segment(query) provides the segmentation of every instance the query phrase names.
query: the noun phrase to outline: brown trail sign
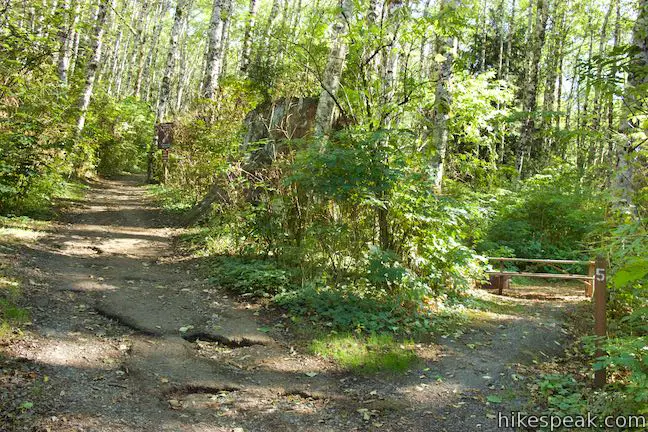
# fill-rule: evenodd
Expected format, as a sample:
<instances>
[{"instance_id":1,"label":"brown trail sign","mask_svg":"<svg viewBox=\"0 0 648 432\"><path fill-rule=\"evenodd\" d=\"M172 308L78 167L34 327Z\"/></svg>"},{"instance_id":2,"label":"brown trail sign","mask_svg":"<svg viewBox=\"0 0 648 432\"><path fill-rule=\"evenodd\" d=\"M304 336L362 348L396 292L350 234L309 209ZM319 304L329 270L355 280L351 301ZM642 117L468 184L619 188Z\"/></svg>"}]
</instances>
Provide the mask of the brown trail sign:
<instances>
[{"instance_id":1,"label":"brown trail sign","mask_svg":"<svg viewBox=\"0 0 648 432\"><path fill-rule=\"evenodd\" d=\"M165 123L161 123L156 125L157 138L157 148L163 150L162 159L162 166L163 170L162 175L162 183L166 182L168 174L168 170L169 150L171 148L173 141L173 133L174 123L170 122Z\"/></svg>"}]
</instances>

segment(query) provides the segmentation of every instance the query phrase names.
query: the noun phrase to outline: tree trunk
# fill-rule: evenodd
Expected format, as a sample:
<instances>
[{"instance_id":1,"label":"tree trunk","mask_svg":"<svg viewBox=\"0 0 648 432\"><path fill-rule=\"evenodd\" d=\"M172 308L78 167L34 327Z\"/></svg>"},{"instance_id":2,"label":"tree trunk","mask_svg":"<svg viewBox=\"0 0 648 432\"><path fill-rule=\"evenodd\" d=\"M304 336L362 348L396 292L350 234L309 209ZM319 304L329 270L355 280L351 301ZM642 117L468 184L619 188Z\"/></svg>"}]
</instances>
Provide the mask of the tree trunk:
<instances>
[{"instance_id":1,"label":"tree trunk","mask_svg":"<svg viewBox=\"0 0 648 432\"><path fill-rule=\"evenodd\" d=\"M80 1L75 1L74 9L71 8L70 0L64 0L61 6L61 12L63 16L63 24L60 30L60 43L58 55L58 68L59 80L63 86L67 86L68 82L68 74L70 66L70 62L73 45L74 31L78 18L80 3Z\"/></svg>"},{"instance_id":2,"label":"tree trunk","mask_svg":"<svg viewBox=\"0 0 648 432\"><path fill-rule=\"evenodd\" d=\"M616 1L616 11L615 26L613 40L613 50L618 49L621 33L621 24L620 1ZM609 92L607 100L607 116L608 130L613 132L614 128L614 92ZM611 77L616 78L618 71L618 64L615 60L611 70ZM612 154L613 139L609 141L609 153Z\"/></svg>"},{"instance_id":3,"label":"tree trunk","mask_svg":"<svg viewBox=\"0 0 648 432\"><path fill-rule=\"evenodd\" d=\"M119 61L119 56L122 38L123 36L123 29L120 25L120 30L116 37L111 58L111 68L110 72L108 85L107 89L107 93L112 96L113 94L113 84L115 81L116 75L118 71Z\"/></svg>"},{"instance_id":4,"label":"tree trunk","mask_svg":"<svg viewBox=\"0 0 648 432\"><path fill-rule=\"evenodd\" d=\"M73 46L71 56L70 64L69 77L74 76L76 69L78 58L80 39L81 37L80 30L75 30L73 40Z\"/></svg>"},{"instance_id":5,"label":"tree trunk","mask_svg":"<svg viewBox=\"0 0 648 432\"><path fill-rule=\"evenodd\" d=\"M222 47L221 43L223 23L222 15L226 0L214 0L212 10L209 31L209 42L207 50L205 67L203 79L202 92L202 96L207 99L212 99L218 86L218 82L220 66L220 52Z\"/></svg>"},{"instance_id":6,"label":"tree trunk","mask_svg":"<svg viewBox=\"0 0 648 432\"><path fill-rule=\"evenodd\" d=\"M638 215L637 209L634 203L635 187L634 170L638 154L637 150L641 143L637 144L633 136L633 131L640 127L636 117L642 110L642 99L646 96L642 89L648 82L648 26L648 0L641 0L638 6L639 10L633 31L632 49L629 67L627 84L623 98L624 111L620 131L625 137L623 144L618 146L617 153L618 160L617 164L613 190L616 198L616 208L622 213L637 219Z\"/></svg>"},{"instance_id":7,"label":"tree trunk","mask_svg":"<svg viewBox=\"0 0 648 432\"><path fill-rule=\"evenodd\" d=\"M95 81L101 58L103 43L104 25L106 20L108 4L111 0L99 0L97 16L94 33L94 39L91 48L92 57L87 67L85 86L79 102L79 118L77 124L77 135L80 135L84 128L86 119L87 112L93 93Z\"/></svg>"},{"instance_id":8,"label":"tree trunk","mask_svg":"<svg viewBox=\"0 0 648 432\"><path fill-rule=\"evenodd\" d=\"M143 74L143 86L145 90L143 99L146 101L150 101L153 70L154 70L157 62L159 41L162 28L161 22L162 22L170 5L168 0L161 0L155 19L155 23L153 31L151 46L148 51L147 57Z\"/></svg>"},{"instance_id":9,"label":"tree trunk","mask_svg":"<svg viewBox=\"0 0 648 432\"><path fill-rule=\"evenodd\" d=\"M226 0L224 5L223 14L224 20L222 28L221 43L218 76L219 76L219 80L226 75L227 65L227 55L229 48L230 39L229 34L231 25L232 5L232 0Z\"/></svg>"},{"instance_id":10,"label":"tree trunk","mask_svg":"<svg viewBox=\"0 0 648 432\"><path fill-rule=\"evenodd\" d=\"M516 4L515 0L512 1L510 20L508 28L507 41L507 49L505 65L504 70L504 76L508 77L510 70L510 63L512 52L512 45L513 37L515 30L515 20Z\"/></svg>"},{"instance_id":11,"label":"tree trunk","mask_svg":"<svg viewBox=\"0 0 648 432\"><path fill-rule=\"evenodd\" d=\"M577 153L577 168L581 178L584 176L586 166L591 162L592 148L592 139L588 136L580 133L578 134L579 140L578 139L579 144L576 149ZM590 125L589 106L589 101L591 90L591 80L587 76L584 81L585 87L582 115L580 122L585 129ZM593 51L593 43L592 20L590 15L587 26L589 37L587 65L591 64L591 62ZM579 126L579 133L581 128Z\"/></svg>"},{"instance_id":12,"label":"tree trunk","mask_svg":"<svg viewBox=\"0 0 648 432\"><path fill-rule=\"evenodd\" d=\"M341 75L344 68L347 52L347 47L345 39L347 28L347 20L351 18L352 8L352 2L349 0L339 0L340 12L332 26L332 46L330 50L326 67L321 82L322 91L320 95L315 118L315 136L321 136L326 135L330 130L333 121L336 103L336 95L339 89Z\"/></svg>"},{"instance_id":13,"label":"tree trunk","mask_svg":"<svg viewBox=\"0 0 648 432\"><path fill-rule=\"evenodd\" d=\"M528 156L534 143L535 127L535 117L537 105L538 80L541 54L544 44L546 29L546 25L548 18L546 0L537 0L537 5L535 19L535 23L529 33L529 44L527 64L527 72L522 87L522 106L525 116L522 122L520 134L520 142L517 154L516 167L518 176L522 176L525 160Z\"/></svg>"},{"instance_id":14,"label":"tree trunk","mask_svg":"<svg viewBox=\"0 0 648 432\"><path fill-rule=\"evenodd\" d=\"M455 42L454 37L447 37L437 36L436 53L437 51L436 77L435 97L432 118L431 144L428 151L434 151L430 157L427 169L429 178L433 185L434 193L442 193L442 186L445 168L445 163L448 141L448 122L452 96L449 88L454 58ZM442 0L440 6L440 13L457 7L456 0Z\"/></svg>"},{"instance_id":15,"label":"tree trunk","mask_svg":"<svg viewBox=\"0 0 648 432\"><path fill-rule=\"evenodd\" d=\"M150 5L150 1L144 1L137 23L136 31L137 31L136 45L137 47L135 63L137 67L135 76L136 76L132 94L136 97L140 96L142 82L144 69L145 59L144 51L146 43L147 29L147 25L149 17L148 10Z\"/></svg>"},{"instance_id":16,"label":"tree trunk","mask_svg":"<svg viewBox=\"0 0 648 432\"><path fill-rule=\"evenodd\" d=\"M242 45L240 57L240 64L239 68L242 73L246 73L249 65L251 45L251 34L253 29L254 29L257 5L257 0L250 0L249 2L248 13Z\"/></svg>"},{"instance_id":17,"label":"tree trunk","mask_svg":"<svg viewBox=\"0 0 648 432\"><path fill-rule=\"evenodd\" d=\"M184 93L187 85L190 78L190 74L187 67L188 59L187 60L188 52L188 37L187 30L189 23L189 15L187 12L183 20L180 31L180 47L179 45L180 56L178 64L178 77L177 84L174 107L175 107L174 111L179 112L183 104ZM193 7L193 0L188 0L186 6L188 12Z\"/></svg>"},{"instance_id":18,"label":"tree trunk","mask_svg":"<svg viewBox=\"0 0 648 432\"><path fill-rule=\"evenodd\" d=\"M603 110L601 104L601 82L603 66L602 62L605 49L605 45L607 38L607 30L609 19L614 8L615 4L618 0L610 0L608 9L604 17L599 36L599 45L598 52L599 58L596 69L596 78L597 82L595 88L595 93L593 107L594 105L594 122L593 126L594 130L598 131L602 118Z\"/></svg>"},{"instance_id":19,"label":"tree trunk","mask_svg":"<svg viewBox=\"0 0 648 432\"><path fill-rule=\"evenodd\" d=\"M187 0L177 0L176 8L171 33L164 74L160 88L156 112L155 125L164 122L166 116L170 96L172 75L174 71L178 50L178 45L179 35L184 17ZM149 148L148 156L147 179L149 183L153 180L153 161L155 149L157 148L157 132L155 129L153 141Z\"/></svg>"},{"instance_id":20,"label":"tree trunk","mask_svg":"<svg viewBox=\"0 0 648 432\"><path fill-rule=\"evenodd\" d=\"M423 32L421 40L420 50L419 57L419 75L423 78L429 76L429 71L426 66L428 62L428 57L430 53L430 39L427 32ZM430 10L429 12L430 5L430 0L425 0L425 3L423 4L421 13L423 17L430 17Z\"/></svg>"},{"instance_id":21,"label":"tree trunk","mask_svg":"<svg viewBox=\"0 0 648 432\"><path fill-rule=\"evenodd\" d=\"M549 52L557 54L547 56L546 67L542 115L543 144L541 148L537 148L532 157L539 159L544 164L550 154L550 150L553 146L554 136L552 129L554 122L555 114L556 88L560 58L562 36L565 13L564 9L557 12L556 23L553 27L553 31L550 39Z\"/></svg>"}]
</instances>

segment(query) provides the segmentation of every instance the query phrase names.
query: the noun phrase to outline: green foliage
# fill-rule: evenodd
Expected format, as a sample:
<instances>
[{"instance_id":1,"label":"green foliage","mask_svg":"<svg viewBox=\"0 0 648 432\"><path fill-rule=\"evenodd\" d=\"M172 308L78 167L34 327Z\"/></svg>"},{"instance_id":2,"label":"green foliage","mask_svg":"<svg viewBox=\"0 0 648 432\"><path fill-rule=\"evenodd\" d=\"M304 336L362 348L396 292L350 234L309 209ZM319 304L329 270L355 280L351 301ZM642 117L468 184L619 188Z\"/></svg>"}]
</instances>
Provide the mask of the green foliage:
<instances>
[{"instance_id":1,"label":"green foliage","mask_svg":"<svg viewBox=\"0 0 648 432\"><path fill-rule=\"evenodd\" d=\"M610 338L603 343L602 348L608 355L598 358L594 366L595 369L607 368L608 372L612 378L610 383L606 388L606 404L611 412L620 412L644 414L648 414L648 353L646 348L648 344L648 336L639 337L624 337ZM593 338L588 338L588 347L592 355L595 351L596 345ZM644 311L643 320L645 328L646 311Z\"/></svg>"},{"instance_id":2,"label":"green foliage","mask_svg":"<svg viewBox=\"0 0 648 432\"><path fill-rule=\"evenodd\" d=\"M94 158L97 162L96 170L102 176L112 176L128 172L133 173L142 172L145 168L147 148L153 140L153 127L154 115L149 105L134 98L128 98L118 101L105 95L97 95L93 101L91 113L87 121L82 146L88 146L94 150Z\"/></svg>"},{"instance_id":3,"label":"green foliage","mask_svg":"<svg viewBox=\"0 0 648 432\"><path fill-rule=\"evenodd\" d=\"M580 184L575 172L567 167L562 167L556 169L548 170L525 181L517 192L502 191L496 209L496 213L479 248L486 254L493 255L503 253L522 258L590 259L591 242L596 239L595 234L603 228L604 222L603 207L598 203L605 199L591 188Z\"/></svg>"},{"instance_id":4,"label":"green foliage","mask_svg":"<svg viewBox=\"0 0 648 432\"><path fill-rule=\"evenodd\" d=\"M323 337L317 338L312 341L310 347L313 352L323 357L333 359L343 367L348 369L366 372L388 371L393 372L404 372L418 360L414 348L413 341L396 341L391 334L374 334L367 336L361 336L349 334L330 334Z\"/></svg>"},{"instance_id":5,"label":"green foliage","mask_svg":"<svg viewBox=\"0 0 648 432\"><path fill-rule=\"evenodd\" d=\"M213 260L211 267L212 281L229 289L239 294L265 297L290 290L293 286L291 278L291 273L287 270L279 268L271 262L255 259L247 259L231 257L221 257Z\"/></svg>"},{"instance_id":6,"label":"green foliage","mask_svg":"<svg viewBox=\"0 0 648 432\"><path fill-rule=\"evenodd\" d=\"M48 200L58 190L66 175L71 173L67 152L71 131L65 120L66 99L56 86L46 81L29 87L19 87L9 96L5 96L4 102L0 107L0 214L12 211L20 213L30 213L47 206Z\"/></svg>"},{"instance_id":7,"label":"green foliage","mask_svg":"<svg viewBox=\"0 0 648 432\"><path fill-rule=\"evenodd\" d=\"M578 381L572 375L552 374L542 376L539 385L540 394L547 400L549 413L556 415L570 415L585 414L587 407L587 401L581 392L583 390Z\"/></svg>"},{"instance_id":8,"label":"green foliage","mask_svg":"<svg viewBox=\"0 0 648 432\"><path fill-rule=\"evenodd\" d=\"M612 277L608 279L611 283L611 301L610 306L613 312L613 316L626 328L626 332L631 334L636 332L637 318L642 309L645 316L648 305L648 233L644 224L639 221L635 221L631 223L621 223L610 233L605 250L609 251L612 265ZM647 334L645 326L638 334Z\"/></svg>"},{"instance_id":9,"label":"green foliage","mask_svg":"<svg viewBox=\"0 0 648 432\"><path fill-rule=\"evenodd\" d=\"M332 330L343 332L375 333L386 332L416 335L442 329L458 318L450 314L443 318L443 314L436 314L420 301L414 301L409 297L386 295L376 299L373 288L368 291L354 286L340 285L333 287L311 285L275 296L274 302L288 310L295 322L299 323L304 319L318 326L324 326Z\"/></svg>"},{"instance_id":10,"label":"green foliage","mask_svg":"<svg viewBox=\"0 0 648 432\"><path fill-rule=\"evenodd\" d=\"M19 325L29 321L29 311L16 305L20 295L20 284L16 281L3 275L1 267L0 269L0 341L10 338L14 328Z\"/></svg>"},{"instance_id":11,"label":"green foliage","mask_svg":"<svg viewBox=\"0 0 648 432\"><path fill-rule=\"evenodd\" d=\"M205 100L200 100L195 109L175 118L173 133L174 142L169 163L169 176L166 186L179 189L190 199L199 200L214 182L227 175L232 161L240 155L241 127L245 115L258 103L258 96L246 81L231 79L221 83L217 102Z\"/></svg>"},{"instance_id":12,"label":"green foliage","mask_svg":"<svg viewBox=\"0 0 648 432\"><path fill-rule=\"evenodd\" d=\"M195 203L191 196L179 188L165 185L149 185L148 189L149 193L152 197L164 210L175 213L182 213L192 207Z\"/></svg>"}]
</instances>

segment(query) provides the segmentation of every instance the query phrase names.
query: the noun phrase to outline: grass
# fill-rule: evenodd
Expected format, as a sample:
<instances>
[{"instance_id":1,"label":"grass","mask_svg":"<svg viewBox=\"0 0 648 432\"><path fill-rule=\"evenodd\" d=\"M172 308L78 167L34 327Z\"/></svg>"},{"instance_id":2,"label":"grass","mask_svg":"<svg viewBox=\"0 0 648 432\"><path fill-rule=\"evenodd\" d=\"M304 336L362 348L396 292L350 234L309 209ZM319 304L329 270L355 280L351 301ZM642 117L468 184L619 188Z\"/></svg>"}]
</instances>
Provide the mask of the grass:
<instances>
[{"instance_id":1,"label":"grass","mask_svg":"<svg viewBox=\"0 0 648 432\"><path fill-rule=\"evenodd\" d=\"M11 229L30 230L37 231L46 229L49 225L49 221L38 220L30 218L26 216L20 216L12 217L0 216L0 229Z\"/></svg>"},{"instance_id":2,"label":"grass","mask_svg":"<svg viewBox=\"0 0 648 432\"><path fill-rule=\"evenodd\" d=\"M412 367L418 360L412 341L397 341L389 334L384 333L365 336L346 334L331 334L314 339L309 346L312 352L325 358L334 360L342 367L351 370L365 372L376 372L380 371L403 372Z\"/></svg>"},{"instance_id":3,"label":"grass","mask_svg":"<svg viewBox=\"0 0 648 432\"><path fill-rule=\"evenodd\" d=\"M222 230L216 230L211 227L195 227L189 229L184 233L180 235L180 247L184 250L191 253L195 256L200 257L226 255L236 255L238 249L235 241L232 235L222 232Z\"/></svg>"},{"instance_id":4,"label":"grass","mask_svg":"<svg viewBox=\"0 0 648 432\"><path fill-rule=\"evenodd\" d=\"M60 199L76 201L83 199L84 196L89 186L81 183L77 182L64 181L54 195L53 198Z\"/></svg>"},{"instance_id":5,"label":"grass","mask_svg":"<svg viewBox=\"0 0 648 432\"><path fill-rule=\"evenodd\" d=\"M195 203L195 197L189 195L184 191L178 188L173 188L163 185L148 185L148 193L159 206L166 211L180 214L185 212L191 208Z\"/></svg>"},{"instance_id":6,"label":"grass","mask_svg":"<svg viewBox=\"0 0 648 432\"><path fill-rule=\"evenodd\" d=\"M525 277L512 277L511 280L511 284L519 286L539 286L566 287L580 287L583 285L582 282L575 280L549 279L541 279ZM586 272L582 273L586 275Z\"/></svg>"},{"instance_id":7,"label":"grass","mask_svg":"<svg viewBox=\"0 0 648 432\"><path fill-rule=\"evenodd\" d=\"M505 315L517 315L522 314L528 311L528 307L522 304L507 301L503 298L498 298L498 301L494 301L489 299L481 298L474 296L464 302L468 309L478 312L488 312Z\"/></svg>"},{"instance_id":8,"label":"grass","mask_svg":"<svg viewBox=\"0 0 648 432\"><path fill-rule=\"evenodd\" d=\"M18 307L15 303L20 294L20 286L17 281L11 279L6 277L0 273L0 342L7 339L11 336L14 327L29 321L29 315L28 311L22 308Z\"/></svg>"}]
</instances>

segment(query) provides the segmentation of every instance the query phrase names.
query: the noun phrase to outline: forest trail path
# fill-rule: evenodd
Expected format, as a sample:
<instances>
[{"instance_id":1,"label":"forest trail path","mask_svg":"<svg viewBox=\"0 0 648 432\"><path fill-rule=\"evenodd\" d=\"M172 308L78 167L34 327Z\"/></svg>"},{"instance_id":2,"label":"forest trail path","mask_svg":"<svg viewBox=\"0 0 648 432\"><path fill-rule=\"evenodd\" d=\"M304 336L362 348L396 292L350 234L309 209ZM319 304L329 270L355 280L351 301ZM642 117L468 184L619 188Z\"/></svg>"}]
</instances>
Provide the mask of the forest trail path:
<instances>
[{"instance_id":1,"label":"forest trail path","mask_svg":"<svg viewBox=\"0 0 648 432\"><path fill-rule=\"evenodd\" d=\"M499 430L494 415L499 410L506 412L522 403L512 394L518 379L513 373L517 364L558 354L567 336L561 324L566 303L519 299L501 300L485 294L503 312L481 316L478 326L447 335L440 345L420 345L418 354L424 362L405 375L355 375L293 346L289 334L270 323L258 305L241 302L196 276L199 260L174 254L172 238L181 232L148 199L138 177L115 181L101 180L94 185L82 201L74 203L46 235L17 249L14 266L28 284L24 299L31 312L33 324L23 338L5 350L4 370L19 369L38 377L38 391L15 391L14 396L35 402L32 414L23 419L29 430L70 431L342 431L365 430L398 431L444 431ZM497 394L502 404L487 403L487 395Z\"/></svg>"}]
</instances>

